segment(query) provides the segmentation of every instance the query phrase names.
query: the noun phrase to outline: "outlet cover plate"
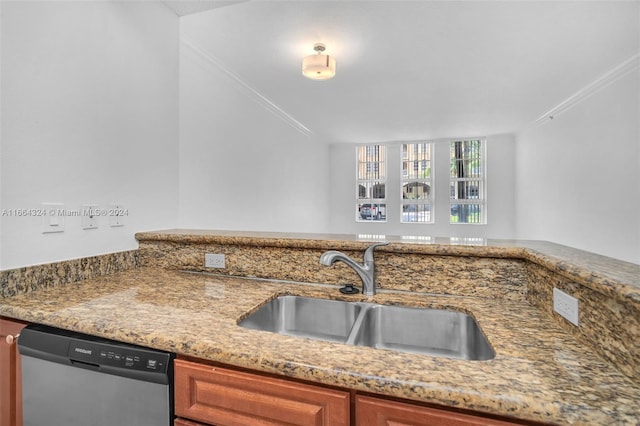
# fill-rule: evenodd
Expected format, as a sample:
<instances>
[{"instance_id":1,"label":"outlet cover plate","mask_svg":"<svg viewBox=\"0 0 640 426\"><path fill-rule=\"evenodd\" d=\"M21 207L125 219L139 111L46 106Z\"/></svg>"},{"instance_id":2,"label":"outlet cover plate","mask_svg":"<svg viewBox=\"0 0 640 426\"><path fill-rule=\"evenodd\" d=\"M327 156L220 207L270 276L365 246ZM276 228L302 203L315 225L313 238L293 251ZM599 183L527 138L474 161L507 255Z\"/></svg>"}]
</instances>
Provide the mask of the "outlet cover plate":
<instances>
[{"instance_id":1,"label":"outlet cover plate","mask_svg":"<svg viewBox=\"0 0 640 426\"><path fill-rule=\"evenodd\" d=\"M225 268L225 255L223 254L216 254L206 253L205 256L205 267L210 268Z\"/></svg>"},{"instance_id":2,"label":"outlet cover plate","mask_svg":"<svg viewBox=\"0 0 640 426\"><path fill-rule=\"evenodd\" d=\"M111 227L120 227L124 226L124 217L128 214L128 210L122 204L114 203L109 205L108 211L109 219L109 223Z\"/></svg>"},{"instance_id":3,"label":"outlet cover plate","mask_svg":"<svg viewBox=\"0 0 640 426\"><path fill-rule=\"evenodd\" d=\"M554 311L578 327L579 323L578 319L579 317L579 306L578 299L571 296L556 288L553 288L553 295Z\"/></svg>"},{"instance_id":4,"label":"outlet cover plate","mask_svg":"<svg viewBox=\"0 0 640 426\"><path fill-rule=\"evenodd\" d=\"M82 229L94 229L98 228L97 217L98 219L98 206L93 204L86 204L82 206L82 210L81 223Z\"/></svg>"}]
</instances>

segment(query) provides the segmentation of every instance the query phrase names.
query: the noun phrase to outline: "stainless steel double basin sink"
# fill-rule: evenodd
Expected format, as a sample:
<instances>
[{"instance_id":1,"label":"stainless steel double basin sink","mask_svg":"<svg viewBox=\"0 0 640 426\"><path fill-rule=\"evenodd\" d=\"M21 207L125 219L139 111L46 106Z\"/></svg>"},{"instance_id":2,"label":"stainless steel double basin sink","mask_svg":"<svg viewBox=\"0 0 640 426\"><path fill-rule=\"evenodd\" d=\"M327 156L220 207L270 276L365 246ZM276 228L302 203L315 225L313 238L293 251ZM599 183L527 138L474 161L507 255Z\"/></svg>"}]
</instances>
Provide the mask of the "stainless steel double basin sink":
<instances>
[{"instance_id":1,"label":"stainless steel double basin sink","mask_svg":"<svg viewBox=\"0 0 640 426\"><path fill-rule=\"evenodd\" d=\"M239 322L242 327L287 335L397 351L469 360L488 360L494 357L495 353L474 318L464 313L449 310L383 305L370 303L330 300L297 296L281 296L264 305L251 315Z\"/></svg>"}]
</instances>

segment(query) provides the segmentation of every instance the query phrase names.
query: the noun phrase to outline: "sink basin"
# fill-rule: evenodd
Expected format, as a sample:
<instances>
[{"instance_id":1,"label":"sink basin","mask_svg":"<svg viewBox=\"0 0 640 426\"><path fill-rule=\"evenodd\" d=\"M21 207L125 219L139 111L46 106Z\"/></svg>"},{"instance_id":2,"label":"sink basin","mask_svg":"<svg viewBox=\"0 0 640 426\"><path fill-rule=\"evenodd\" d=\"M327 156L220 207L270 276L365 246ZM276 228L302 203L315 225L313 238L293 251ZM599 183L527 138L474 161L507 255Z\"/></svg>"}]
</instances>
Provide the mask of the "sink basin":
<instances>
[{"instance_id":1,"label":"sink basin","mask_svg":"<svg viewBox=\"0 0 640 426\"><path fill-rule=\"evenodd\" d=\"M256 312L239 323L239 325L246 328L273 332L288 335L323 340L341 342L345 341L362 307L361 305L347 302L294 296L281 296L271 301L262 307Z\"/></svg>"},{"instance_id":2,"label":"sink basin","mask_svg":"<svg viewBox=\"0 0 640 426\"><path fill-rule=\"evenodd\" d=\"M269 302L238 324L245 328L272 332L287 335L397 351L423 354L469 360L488 360L494 357L495 353L474 318L464 313L446 310L382 305L370 303L329 300L295 296L281 296Z\"/></svg>"},{"instance_id":3,"label":"sink basin","mask_svg":"<svg viewBox=\"0 0 640 426\"><path fill-rule=\"evenodd\" d=\"M361 325L353 334L347 343L364 346L407 352L420 353L432 355L471 360L486 360L491 359L496 355L473 317L460 312L436 309L425 309L405 307L376 305L371 307L364 313Z\"/></svg>"}]
</instances>

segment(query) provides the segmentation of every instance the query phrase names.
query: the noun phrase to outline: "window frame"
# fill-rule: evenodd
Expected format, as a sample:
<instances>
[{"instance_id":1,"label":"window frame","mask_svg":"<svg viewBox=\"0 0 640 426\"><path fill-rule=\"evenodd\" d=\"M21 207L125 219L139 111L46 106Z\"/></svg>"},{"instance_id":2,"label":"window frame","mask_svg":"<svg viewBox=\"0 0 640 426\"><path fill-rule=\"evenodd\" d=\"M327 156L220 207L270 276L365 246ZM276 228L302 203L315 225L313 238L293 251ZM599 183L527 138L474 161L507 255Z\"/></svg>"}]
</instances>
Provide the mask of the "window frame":
<instances>
[{"instance_id":1,"label":"window frame","mask_svg":"<svg viewBox=\"0 0 640 426\"><path fill-rule=\"evenodd\" d=\"M400 224L415 224L422 225L435 223L435 157L434 159L435 150L434 141L417 141L405 142L400 145L401 154L399 159L400 163ZM426 198L405 198L405 186L413 185L417 188L421 185L428 187ZM406 212L408 217L412 217L418 219L421 213L428 217L428 220L404 220ZM427 169L426 164L428 164L428 176L418 176L421 169L423 170ZM411 210L407 206L414 206Z\"/></svg>"},{"instance_id":2,"label":"window frame","mask_svg":"<svg viewBox=\"0 0 640 426\"><path fill-rule=\"evenodd\" d=\"M387 154L387 146L384 144L360 144L355 147L356 155L356 184L355 188L356 196L355 211L357 223L387 223L387 165L388 161ZM382 187L383 197L376 197ZM368 218L363 217L363 208L367 209L365 214ZM364 196L362 193L363 189L365 192Z\"/></svg>"}]
</instances>

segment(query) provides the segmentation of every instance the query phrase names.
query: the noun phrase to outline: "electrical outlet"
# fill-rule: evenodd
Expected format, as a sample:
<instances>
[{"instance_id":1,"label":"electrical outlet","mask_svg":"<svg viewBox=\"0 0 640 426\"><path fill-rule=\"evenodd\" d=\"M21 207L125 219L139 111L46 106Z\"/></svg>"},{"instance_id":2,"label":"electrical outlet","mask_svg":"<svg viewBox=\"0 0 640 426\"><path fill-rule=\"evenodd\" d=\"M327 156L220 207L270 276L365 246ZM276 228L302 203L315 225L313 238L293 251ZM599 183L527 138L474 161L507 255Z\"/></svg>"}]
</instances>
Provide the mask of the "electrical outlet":
<instances>
[{"instance_id":1,"label":"electrical outlet","mask_svg":"<svg viewBox=\"0 0 640 426\"><path fill-rule=\"evenodd\" d=\"M223 254L216 254L206 253L205 256L205 267L210 268L225 268L225 255Z\"/></svg>"},{"instance_id":2,"label":"electrical outlet","mask_svg":"<svg viewBox=\"0 0 640 426\"><path fill-rule=\"evenodd\" d=\"M579 311L579 306L578 299L571 296L556 288L553 288L553 295L554 311L572 323L577 326L578 325Z\"/></svg>"},{"instance_id":3,"label":"electrical outlet","mask_svg":"<svg viewBox=\"0 0 640 426\"><path fill-rule=\"evenodd\" d=\"M128 215L128 210L121 204L111 204L108 209L109 223L111 227L119 227L124 226L124 217Z\"/></svg>"}]
</instances>

